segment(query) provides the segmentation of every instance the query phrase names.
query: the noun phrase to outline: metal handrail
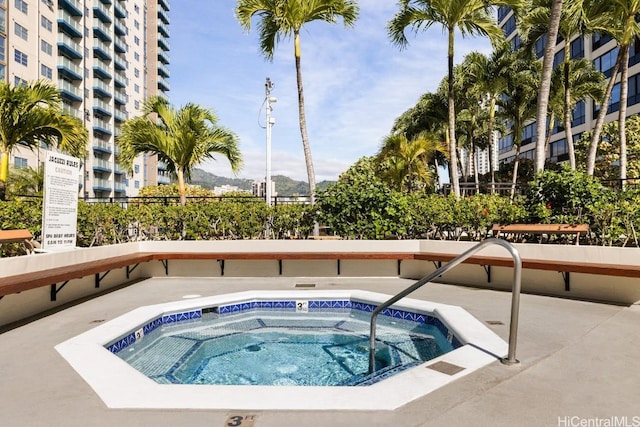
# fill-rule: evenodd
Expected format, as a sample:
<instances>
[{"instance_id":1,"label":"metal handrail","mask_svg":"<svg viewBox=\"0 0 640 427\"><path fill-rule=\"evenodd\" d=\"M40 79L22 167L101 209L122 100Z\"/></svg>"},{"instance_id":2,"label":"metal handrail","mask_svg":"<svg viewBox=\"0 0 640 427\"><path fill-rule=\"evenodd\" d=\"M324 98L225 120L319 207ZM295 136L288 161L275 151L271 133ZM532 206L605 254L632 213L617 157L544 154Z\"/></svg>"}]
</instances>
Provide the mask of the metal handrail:
<instances>
[{"instance_id":1,"label":"metal handrail","mask_svg":"<svg viewBox=\"0 0 640 427\"><path fill-rule=\"evenodd\" d=\"M500 360L505 364L514 364L519 363L515 356L516 350L521 282L522 261L518 252L513 245L504 240L495 238L488 238L461 254L445 265L440 267L432 273L426 276L380 305L372 312L370 324L369 365L369 373L373 373L375 369L375 353L376 321L378 314L393 304L416 290L464 261L471 256L487 246L492 245L498 245L503 247L509 251L513 258L514 262L514 269L509 340L508 357Z\"/></svg>"}]
</instances>

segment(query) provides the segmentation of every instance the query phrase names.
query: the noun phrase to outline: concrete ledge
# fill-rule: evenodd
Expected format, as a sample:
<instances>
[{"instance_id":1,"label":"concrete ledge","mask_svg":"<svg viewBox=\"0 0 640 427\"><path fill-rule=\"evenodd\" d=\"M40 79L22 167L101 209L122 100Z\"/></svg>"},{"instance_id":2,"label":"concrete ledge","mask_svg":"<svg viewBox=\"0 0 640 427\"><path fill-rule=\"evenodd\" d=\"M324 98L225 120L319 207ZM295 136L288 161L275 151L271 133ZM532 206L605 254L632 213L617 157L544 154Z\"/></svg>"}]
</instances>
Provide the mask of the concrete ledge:
<instances>
[{"instance_id":1,"label":"concrete ledge","mask_svg":"<svg viewBox=\"0 0 640 427\"><path fill-rule=\"evenodd\" d=\"M7 296L0 303L0 326L47 310L74 299L84 297L138 278L160 276L189 277L339 277L397 277L419 279L473 246L477 242L423 241L414 240L402 241L316 241L247 240L243 241L180 241L142 242L0 259L0 297ZM619 304L632 304L640 299L640 266L637 262L638 249L563 245L515 244L523 261L523 292L602 301ZM442 282L509 290L512 285L513 270L511 258L503 247L486 247L480 255L474 256L442 277Z\"/></svg>"}]
</instances>

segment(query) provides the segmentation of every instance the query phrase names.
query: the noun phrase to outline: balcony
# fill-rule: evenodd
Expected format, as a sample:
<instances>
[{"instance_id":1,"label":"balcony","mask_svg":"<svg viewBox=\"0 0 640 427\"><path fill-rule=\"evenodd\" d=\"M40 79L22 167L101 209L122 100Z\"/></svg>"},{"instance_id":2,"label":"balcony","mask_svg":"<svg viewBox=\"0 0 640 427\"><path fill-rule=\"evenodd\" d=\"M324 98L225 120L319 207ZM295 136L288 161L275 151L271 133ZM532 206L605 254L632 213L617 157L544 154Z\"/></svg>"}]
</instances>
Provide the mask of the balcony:
<instances>
[{"instance_id":1,"label":"balcony","mask_svg":"<svg viewBox=\"0 0 640 427\"><path fill-rule=\"evenodd\" d=\"M104 80L110 80L112 79L112 75L108 66L108 65L103 62L99 60L95 62L93 68L93 73L95 77L98 77Z\"/></svg>"},{"instance_id":2,"label":"balcony","mask_svg":"<svg viewBox=\"0 0 640 427\"><path fill-rule=\"evenodd\" d=\"M78 0L59 0L58 3L59 6L70 14L74 16L83 16L83 7Z\"/></svg>"},{"instance_id":3,"label":"balcony","mask_svg":"<svg viewBox=\"0 0 640 427\"><path fill-rule=\"evenodd\" d=\"M57 66L58 71L59 75L66 77L72 80L83 80L82 70L80 67L64 56L60 56Z\"/></svg>"},{"instance_id":4,"label":"balcony","mask_svg":"<svg viewBox=\"0 0 640 427\"><path fill-rule=\"evenodd\" d=\"M158 75L166 78L170 77L170 73L168 68L164 65L160 63L159 63L157 68L158 74Z\"/></svg>"},{"instance_id":5,"label":"balcony","mask_svg":"<svg viewBox=\"0 0 640 427\"><path fill-rule=\"evenodd\" d=\"M105 134L110 135L112 135L113 132L112 127L109 123L101 119L94 117L93 116L92 123L92 127L94 131Z\"/></svg>"},{"instance_id":6,"label":"balcony","mask_svg":"<svg viewBox=\"0 0 640 427\"><path fill-rule=\"evenodd\" d=\"M167 0L158 0L158 4L163 8L168 11L170 8L169 4Z\"/></svg>"},{"instance_id":7,"label":"balcony","mask_svg":"<svg viewBox=\"0 0 640 427\"><path fill-rule=\"evenodd\" d=\"M94 4L93 9L93 16L99 19L103 22L108 24L112 23L112 18L111 20L110 14L107 8L104 6L100 4Z\"/></svg>"},{"instance_id":8,"label":"balcony","mask_svg":"<svg viewBox=\"0 0 640 427\"><path fill-rule=\"evenodd\" d=\"M105 42L111 42L113 36L110 28L98 19L94 19L93 26L92 25L94 37L96 37Z\"/></svg>"},{"instance_id":9,"label":"balcony","mask_svg":"<svg viewBox=\"0 0 640 427\"><path fill-rule=\"evenodd\" d=\"M63 10L59 10L57 22L59 28L64 32L72 37L77 38L83 37L83 32L81 24L77 21L72 18L68 13Z\"/></svg>"},{"instance_id":10,"label":"balcony","mask_svg":"<svg viewBox=\"0 0 640 427\"><path fill-rule=\"evenodd\" d=\"M159 61L166 65L170 63L169 57L164 51L160 50L159 50L157 54L157 57Z\"/></svg>"},{"instance_id":11,"label":"balcony","mask_svg":"<svg viewBox=\"0 0 640 427\"><path fill-rule=\"evenodd\" d=\"M126 191L126 187L124 183L115 181L115 193L125 193Z\"/></svg>"},{"instance_id":12,"label":"balcony","mask_svg":"<svg viewBox=\"0 0 640 427\"><path fill-rule=\"evenodd\" d=\"M95 44L93 46L94 57L97 57L105 61L111 61L112 57L109 52L110 50L108 45L98 39L94 39Z\"/></svg>"},{"instance_id":13,"label":"balcony","mask_svg":"<svg viewBox=\"0 0 640 427\"><path fill-rule=\"evenodd\" d=\"M125 105L127 101L128 97L124 91L119 89L116 89L114 95L114 100L116 104L121 105Z\"/></svg>"},{"instance_id":14,"label":"balcony","mask_svg":"<svg viewBox=\"0 0 640 427\"><path fill-rule=\"evenodd\" d=\"M158 46L165 51L170 51L170 45L167 39L161 35L159 33L158 35Z\"/></svg>"},{"instance_id":15,"label":"balcony","mask_svg":"<svg viewBox=\"0 0 640 427\"><path fill-rule=\"evenodd\" d=\"M115 34L121 36L127 35L128 34L128 30L126 26L123 21L117 20L116 20L114 24Z\"/></svg>"},{"instance_id":16,"label":"balcony","mask_svg":"<svg viewBox=\"0 0 640 427\"><path fill-rule=\"evenodd\" d=\"M111 154L113 153L113 150L110 144L106 141L97 138L93 140L92 147L94 151Z\"/></svg>"},{"instance_id":17,"label":"balcony","mask_svg":"<svg viewBox=\"0 0 640 427\"><path fill-rule=\"evenodd\" d=\"M169 25L170 23L169 18L167 13L164 9L160 8L158 8L157 11L157 16L164 24Z\"/></svg>"},{"instance_id":18,"label":"balcony","mask_svg":"<svg viewBox=\"0 0 640 427\"><path fill-rule=\"evenodd\" d=\"M118 71L122 71L126 70L128 66L128 62L121 57L121 55L117 54L114 59L114 66L117 72Z\"/></svg>"},{"instance_id":19,"label":"balcony","mask_svg":"<svg viewBox=\"0 0 640 427\"><path fill-rule=\"evenodd\" d=\"M116 109L114 112L114 118L116 122L121 123L128 119L128 114L127 112L122 110Z\"/></svg>"},{"instance_id":20,"label":"balcony","mask_svg":"<svg viewBox=\"0 0 640 427\"><path fill-rule=\"evenodd\" d=\"M167 80L159 76L157 84L158 89L163 90L161 91L166 92L170 91L170 86Z\"/></svg>"},{"instance_id":21,"label":"balcony","mask_svg":"<svg viewBox=\"0 0 640 427\"><path fill-rule=\"evenodd\" d=\"M162 161L158 161L157 166L158 171L167 171L167 165Z\"/></svg>"},{"instance_id":22,"label":"balcony","mask_svg":"<svg viewBox=\"0 0 640 427\"><path fill-rule=\"evenodd\" d=\"M83 97L80 89L72 84L72 83L62 79L60 79L58 83L58 88L61 92L61 96L73 102L81 102L83 99Z\"/></svg>"},{"instance_id":23,"label":"balcony","mask_svg":"<svg viewBox=\"0 0 640 427\"><path fill-rule=\"evenodd\" d=\"M114 5L114 13L116 17L122 19L126 18L128 14L127 13L126 9L123 7L118 3L117 3L115 4Z\"/></svg>"},{"instance_id":24,"label":"balcony","mask_svg":"<svg viewBox=\"0 0 640 427\"><path fill-rule=\"evenodd\" d=\"M63 33L58 34L57 44L59 52L72 59L83 59L83 48L74 39Z\"/></svg>"},{"instance_id":25,"label":"balcony","mask_svg":"<svg viewBox=\"0 0 640 427\"><path fill-rule=\"evenodd\" d=\"M101 178L94 178L93 183L93 190L96 191L100 191L111 192L111 181Z\"/></svg>"},{"instance_id":26,"label":"balcony","mask_svg":"<svg viewBox=\"0 0 640 427\"><path fill-rule=\"evenodd\" d=\"M101 97L111 98L112 96L110 87L101 80L99 79L94 79L93 85L93 89L94 93L95 94Z\"/></svg>"},{"instance_id":27,"label":"balcony","mask_svg":"<svg viewBox=\"0 0 640 427\"><path fill-rule=\"evenodd\" d=\"M157 183L161 185L167 185L171 184L170 177L162 175L158 175L157 178Z\"/></svg>"},{"instance_id":28,"label":"balcony","mask_svg":"<svg viewBox=\"0 0 640 427\"><path fill-rule=\"evenodd\" d=\"M93 107L93 111L99 114L110 117L112 116L111 108L109 104L99 99L94 99L92 109Z\"/></svg>"},{"instance_id":29,"label":"balcony","mask_svg":"<svg viewBox=\"0 0 640 427\"><path fill-rule=\"evenodd\" d=\"M117 36L114 43L114 47L116 52L119 53L126 53L128 50L128 46L126 42L123 37L119 36Z\"/></svg>"},{"instance_id":30,"label":"balcony","mask_svg":"<svg viewBox=\"0 0 640 427\"><path fill-rule=\"evenodd\" d=\"M63 113L67 115L78 119L82 119L80 111L78 109L66 104L63 104L62 109Z\"/></svg>"},{"instance_id":31,"label":"balcony","mask_svg":"<svg viewBox=\"0 0 640 427\"><path fill-rule=\"evenodd\" d=\"M112 0L100 0L101 2L102 3L106 5L107 5L107 6L112 4Z\"/></svg>"},{"instance_id":32,"label":"balcony","mask_svg":"<svg viewBox=\"0 0 640 427\"><path fill-rule=\"evenodd\" d=\"M122 175L126 174L126 170L124 170L120 164L116 162L114 170L115 175L116 174Z\"/></svg>"},{"instance_id":33,"label":"balcony","mask_svg":"<svg viewBox=\"0 0 640 427\"><path fill-rule=\"evenodd\" d=\"M92 164L92 168L94 171L105 172L111 173L113 169L110 161L96 158L97 159L94 159Z\"/></svg>"},{"instance_id":34,"label":"balcony","mask_svg":"<svg viewBox=\"0 0 640 427\"><path fill-rule=\"evenodd\" d=\"M170 37L170 31L168 26L159 21L157 26L158 28L158 32L164 36L166 37Z\"/></svg>"},{"instance_id":35,"label":"balcony","mask_svg":"<svg viewBox=\"0 0 640 427\"><path fill-rule=\"evenodd\" d=\"M125 88L128 84L128 78L125 77L124 73L120 72L116 72L116 75L114 80L116 87Z\"/></svg>"}]
</instances>

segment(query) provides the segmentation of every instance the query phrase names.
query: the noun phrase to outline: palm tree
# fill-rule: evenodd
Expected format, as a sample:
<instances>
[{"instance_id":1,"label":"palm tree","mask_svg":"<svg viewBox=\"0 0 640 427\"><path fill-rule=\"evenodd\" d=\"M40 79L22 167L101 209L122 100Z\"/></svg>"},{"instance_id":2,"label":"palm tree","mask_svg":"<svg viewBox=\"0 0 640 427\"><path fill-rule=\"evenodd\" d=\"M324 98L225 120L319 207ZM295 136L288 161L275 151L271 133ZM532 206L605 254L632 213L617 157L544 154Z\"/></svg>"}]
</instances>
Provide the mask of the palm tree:
<instances>
[{"instance_id":1,"label":"palm tree","mask_svg":"<svg viewBox=\"0 0 640 427\"><path fill-rule=\"evenodd\" d=\"M431 161L435 159L435 155L446 151L440 139L428 132L422 132L410 140L403 134L393 134L386 137L376 159L378 163L383 166L386 181L390 183L393 188L399 191L405 189L410 193L420 185L430 187L433 183L434 172L428 166Z\"/></svg>"},{"instance_id":2,"label":"palm tree","mask_svg":"<svg viewBox=\"0 0 640 427\"><path fill-rule=\"evenodd\" d=\"M122 126L120 136L117 141L120 151L118 160L125 170L132 172L135 158L142 153L157 154L158 160L165 163L169 171L177 176L181 204L186 205L186 194L185 179L190 179L193 168L207 159L214 159L214 154L220 154L228 159L234 172L238 171L242 164L241 154L238 148L238 141L235 134L217 125L217 117L213 111L191 103L184 106L178 110L174 109L165 98L155 96L148 99L143 106L143 115L126 121Z\"/></svg>"},{"instance_id":3,"label":"palm tree","mask_svg":"<svg viewBox=\"0 0 640 427\"><path fill-rule=\"evenodd\" d=\"M573 137L571 130L573 112L578 102L589 100L600 100L605 93L605 76L593 66L593 62L584 58L569 60L567 68L556 67L552 74L551 95L549 101L549 111L550 115L549 126L545 141L545 154L551 137L551 129L555 121L555 117L564 117L564 125L569 157L570 170L576 170L576 158ZM567 80L571 88L569 95L564 89ZM570 70L567 77L566 69Z\"/></svg>"},{"instance_id":4,"label":"palm tree","mask_svg":"<svg viewBox=\"0 0 640 427\"><path fill-rule=\"evenodd\" d=\"M255 16L259 17L258 29L260 36L260 49L265 57L269 60L273 60L276 44L283 38L293 37L298 95L299 117L299 122L305 158L311 202L315 201L315 175L307 131L301 65L300 31L305 24L314 21L323 21L329 23L335 23L340 16L345 26L351 28L357 19L359 11L356 0L238 0L236 11L236 16L240 23L248 32L251 28L251 19Z\"/></svg>"},{"instance_id":5,"label":"palm tree","mask_svg":"<svg viewBox=\"0 0 640 427\"><path fill-rule=\"evenodd\" d=\"M416 31L422 29L427 30L435 23L440 24L446 30L448 37L448 101L449 153L450 159L449 166L452 186L455 196L460 198L457 163L455 125L454 87L453 83L454 39L456 28L460 31L463 37L477 35L488 36L493 44L504 38L502 31L496 22L492 11L492 7L502 5L516 8L521 5L521 0L501 0L495 1L473 0L399 0L398 4L400 9L387 26L389 36L394 44L402 48L406 47L408 41L404 32L406 28L410 27Z\"/></svg>"},{"instance_id":6,"label":"palm tree","mask_svg":"<svg viewBox=\"0 0 640 427\"><path fill-rule=\"evenodd\" d=\"M541 116L541 110L546 103L548 112L549 96L557 96L551 89L554 70L552 70L555 41L558 35L564 40L563 79L562 85L564 96L563 118L567 142L569 147L571 167L575 170L575 156L573 152L573 142L571 124L571 116L573 108L572 81L570 42L575 35L583 36L588 33L589 10L582 7L585 0L575 0L568 2L544 0L535 0L529 10L524 14L519 27L527 48L531 49L535 42L546 36L548 41L553 39L553 43L548 43L546 47L552 46L552 50L549 62L543 64L543 73L540 92L538 99L538 120L537 131L543 132L546 121L546 114ZM540 143L536 148L536 171L544 170L544 161L546 157L546 149ZM557 36L550 35L552 24L555 25L557 20ZM539 133L539 141L545 140L543 133ZM541 91L547 91L547 84L550 93L545 94Z\"/></svg>"},{"instance_id":7,"label":"palm tree","mask_svg":"<svg viewBox=\"0 0 640 427\"><path fill-rule=\"evenodd\" d=\"M83 157L86 152L86 145L88 134L81 121L62 112L60 92L51 82L37 81L21 85L13 86L5 82L0 82L0 200L4 200L10 152L19 144L32 150L38 149L43 142L48 147L55 147L77 157Z\"/></svg>"},{"instance_id":8,"label":"palm tree","mask_svg":"<svg viewBox=\"0 0 640 427\"><path fill-rule=\"evenodd\" d=\"M618 70L620 70L620 105L618 119L620 154L620 178L623 186L627 175L627 152L625 127L627 102L629 54L630 45L640 36L640 25L636 20L636 16L640 15L640 0L614 0L609 2L597 1L589 3L593 8L593 18L590 22L590 26L594 31L610 34L617 42L619 47L617 60L607 88L607 93L601 107L590 146L587 167L587 174L593 174L595 166L595 159L601 130L608 108L610 94L613 88L617 75Z\"/></svg>"},{"instance_id":9,"label":"palm tree","mask_svg":"<svg viewBox=\"0 0 640 427\"><path fill-rule=\"evenodd\" d=\"M495 124L495 118L497 101L506 88L506 72L509 68L513 58L511 54L512 51L510 43L504 43L495 47L490 57L478 52L471 52L465 58L465 68L464 72L472 88L471 90L482 95L484 101L487 105L488 114L487 123L487 142L489 153L489 165L491 180L491 193L495 193L495 168L493 164L493 147Z\"/></svg>"},{"instance_id":10,"label":"palm tree","mask_svg":"<svg viewBox=\"0 0 640 427\"><path fill-rule=\"evenodd\" d=\"M511 123L511 129L513 137L513 143L516 147L513 169L511 196L513 198L517 181L522 135L524 124L529 120L535 118L537 101L537 97L540 80L540 63L531 58L519 56L515 54L511 66L508 72L508 76L506 88L504 95L497 103L500 108L499 113L502 119Z\"/></svg>"}]
</instances>

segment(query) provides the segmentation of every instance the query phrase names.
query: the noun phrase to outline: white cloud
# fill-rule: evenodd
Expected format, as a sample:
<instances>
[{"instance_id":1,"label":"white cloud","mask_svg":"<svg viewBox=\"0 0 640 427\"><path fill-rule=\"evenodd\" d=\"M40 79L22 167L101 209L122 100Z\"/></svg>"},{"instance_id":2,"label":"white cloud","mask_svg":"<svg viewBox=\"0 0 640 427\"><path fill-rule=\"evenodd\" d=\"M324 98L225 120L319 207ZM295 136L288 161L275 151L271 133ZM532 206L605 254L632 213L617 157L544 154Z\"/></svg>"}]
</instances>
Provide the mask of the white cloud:
<instances>
[{"instance_id":1,"label":"white cloud","mask_svg":"<svg viewBox=\"0 0 640 427\"><path fill-rule=\"evenodd\" d=\"M345 29L342 24L313 23L302 34L302 65L307 123L317 181L336 178L360 157L374 154L396 118L415 103L423 93L435 90L446 74L446 37L437 25L425 32L407 33L409 45L402 51L391 44L386 33L386 25L397 9L395 2L364 1L360 3L361 15L354 29ZM277 47L273 62L265 61L258 49L258 37L255 27L250 34L244 33L233 14L235 0L225 0L205 3L200 0L182 0L172 6L172 61L171 65L172 101L178 105L193 102L213 107L217 111L221 124L236 132L240 137L245 166L240 176L260 180L265 174L265 132L258 123L264 124L263 110L259 110L264 99L264 82L268 75L275 84L273 95L279 99L272 109L277 122L273 129L273 173L307 180L298 120L298 104L293 49L291 40L283 40ZM477 39L462 39L459 35L456 40L456 61L472 50L490 51L489 42ZM225 159L203 167L216 175L232 176Z\"/></svg>"}]
</instances>

